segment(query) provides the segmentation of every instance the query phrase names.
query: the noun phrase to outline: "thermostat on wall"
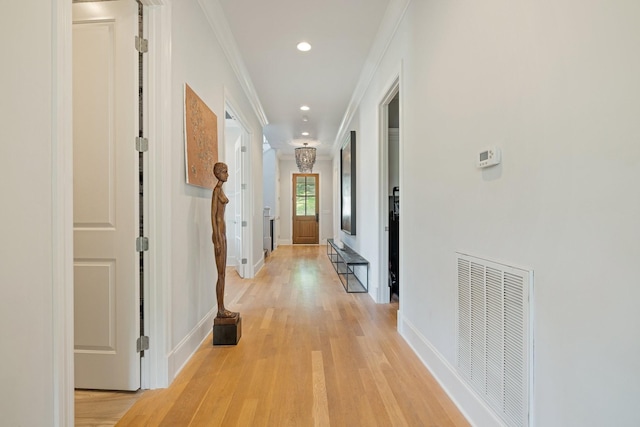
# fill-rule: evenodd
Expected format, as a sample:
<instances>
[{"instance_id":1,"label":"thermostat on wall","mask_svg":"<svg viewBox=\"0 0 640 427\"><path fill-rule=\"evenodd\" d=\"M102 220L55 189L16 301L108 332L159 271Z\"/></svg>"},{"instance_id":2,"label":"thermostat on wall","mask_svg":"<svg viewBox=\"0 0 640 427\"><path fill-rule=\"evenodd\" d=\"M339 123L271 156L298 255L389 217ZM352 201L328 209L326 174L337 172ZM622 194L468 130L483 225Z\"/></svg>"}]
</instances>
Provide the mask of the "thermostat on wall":
<instances>
[{"instance_id":1,"label":"thermostat on wall","mask_svg":"<svg viewBox=\"0 0 640 427\"><path fill-rule=\"evenodd\" d=\"M491 147L479 152L477 159L477 168L483 168L499 164L501 161L501 153L499 148L495 147Z\"/></svg>"}]
</instances>

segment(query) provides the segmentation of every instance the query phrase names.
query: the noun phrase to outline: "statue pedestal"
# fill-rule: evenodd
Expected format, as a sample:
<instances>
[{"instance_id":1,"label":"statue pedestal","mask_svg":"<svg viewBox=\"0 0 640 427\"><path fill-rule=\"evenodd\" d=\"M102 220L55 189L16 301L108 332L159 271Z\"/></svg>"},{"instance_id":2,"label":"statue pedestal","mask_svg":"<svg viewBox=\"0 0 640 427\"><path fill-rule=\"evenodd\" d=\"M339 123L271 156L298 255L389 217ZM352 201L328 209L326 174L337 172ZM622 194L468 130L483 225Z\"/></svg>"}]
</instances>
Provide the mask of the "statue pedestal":
<instances>
[{"instance_id":1,"label":"statue pedestal","mask_svg":"<svg viewBox=\"0 0 640 427\"><path fill-rule=\"evenodd\" d=\"M241 337L241 318L238 313L238 316L231 318L222 318L218 317L214 318L213 335L213 345L236 345L239 341Z\"/></svg>"}]
</instances>

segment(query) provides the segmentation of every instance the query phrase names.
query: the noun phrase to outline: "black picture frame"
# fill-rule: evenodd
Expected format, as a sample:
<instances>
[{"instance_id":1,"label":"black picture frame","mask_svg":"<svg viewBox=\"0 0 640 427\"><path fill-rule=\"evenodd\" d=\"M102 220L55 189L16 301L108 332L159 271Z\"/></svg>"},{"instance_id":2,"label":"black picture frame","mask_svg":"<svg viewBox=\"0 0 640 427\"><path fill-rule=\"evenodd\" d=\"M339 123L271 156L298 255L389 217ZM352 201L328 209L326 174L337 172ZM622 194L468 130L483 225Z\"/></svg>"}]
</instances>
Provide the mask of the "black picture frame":
<instances>
[{"instance_id":1,"label":"black picture frame","mask_svg":"<svg viewBox=\"0 0 640 427\"><path fill-rule=\"evenodd\" d=\"M350 235L356 235L356 141L356 131L350 131L341 150L340 178L341 184L341 230Z\"/></svg>"}]
</instances>

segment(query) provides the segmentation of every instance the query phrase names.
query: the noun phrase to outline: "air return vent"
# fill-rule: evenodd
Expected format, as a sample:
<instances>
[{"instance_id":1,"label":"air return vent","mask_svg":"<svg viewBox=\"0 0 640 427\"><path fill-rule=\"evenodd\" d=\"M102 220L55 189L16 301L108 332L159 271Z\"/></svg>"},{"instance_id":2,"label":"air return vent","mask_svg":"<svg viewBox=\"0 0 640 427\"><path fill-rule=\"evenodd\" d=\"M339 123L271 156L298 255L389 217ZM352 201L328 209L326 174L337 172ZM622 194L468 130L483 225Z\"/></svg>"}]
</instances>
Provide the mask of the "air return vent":
<instances>
[{"instance_id":1,"label":"air return vent","mask_svg":"<svg viewBox=\"0 0 640 427\"><path fill-rule=\"evenodd\" d=\"M515 268L456 252L458 285L457 302L457 369L472 387L508 426L529 426L531 362L532 346L530 327L530 297L533 284L533 272Z\"/></svg>"}]
</instances>

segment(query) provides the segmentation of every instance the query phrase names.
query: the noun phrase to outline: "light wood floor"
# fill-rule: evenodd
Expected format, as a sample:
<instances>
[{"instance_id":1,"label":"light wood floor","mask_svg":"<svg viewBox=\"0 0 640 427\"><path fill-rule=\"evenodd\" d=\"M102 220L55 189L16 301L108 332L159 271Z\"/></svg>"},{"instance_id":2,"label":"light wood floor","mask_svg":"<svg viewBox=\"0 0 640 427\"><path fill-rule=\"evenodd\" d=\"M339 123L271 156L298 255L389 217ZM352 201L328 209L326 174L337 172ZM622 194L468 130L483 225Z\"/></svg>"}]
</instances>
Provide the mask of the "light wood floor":
<instances>
[{"instance_id":1,"label":"light wood floor","mask_svg":"<svg viewBox=\"0 0 640 427\"><path fill-rule=\"evenodd\" d=\"M241 340L237 346L213 346L210 335L168 389L145 391L117 425L124 426L468 426L467 422L427 370L396 331L396 304L376 305L367 294L346 294L326 255L326 248L322 246L281 246L268 258L265 266L255 279L242 280L234 272L227 275L227 308L241 312L243 327Z\"/></svg>"},{"instance_id":2,"label":"light wood floor","mask_svg":"<svg viewBox=\"0 0 640 427\"><path fill-rule=\"evenodd\" d=\"M140 397L144 391L140 390L136 392L102 391L89 390L75 390L75 427L110 427L114 426Z\"/></svg>"}]
</instances>

